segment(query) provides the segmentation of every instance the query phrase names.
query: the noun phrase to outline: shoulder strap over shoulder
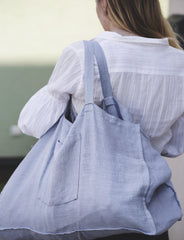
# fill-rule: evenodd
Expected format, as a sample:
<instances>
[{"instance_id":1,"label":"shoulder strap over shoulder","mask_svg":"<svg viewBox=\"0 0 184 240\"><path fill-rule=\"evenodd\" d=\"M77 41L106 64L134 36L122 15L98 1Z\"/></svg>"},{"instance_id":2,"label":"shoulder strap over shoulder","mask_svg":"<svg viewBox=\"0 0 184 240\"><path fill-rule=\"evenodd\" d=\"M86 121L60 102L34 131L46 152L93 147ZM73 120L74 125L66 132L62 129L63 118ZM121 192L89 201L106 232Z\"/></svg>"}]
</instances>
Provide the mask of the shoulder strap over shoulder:
<instances>
[{"instance_id":1,"label":"shoulder strap over shoulder","mask_svg":"<svg viewBox=\"0 0 184 240\"><path fill-rule=\"evenodd\" d=\"M94 55L95 55L97 61L100 77L103 95L104 96L103 103L103 109L109 113L109 114L113 115L122 119L118 104L115 100L112 93L112 89L110 79L106 58L103 50L99 43L95 41L90 41L92 50Z\"/></svg>"},{"instance_id":2,"label":"shoulder strap over shoulder","mask_svg":"<svg viewBox=\"0 0 184 240\"><path fill-rule=\"evenodd\" d=\"M112 90L110 80L110 76L108 70L106 59L102 48L101 47L98 42L94 41L84 41L85 51L85 104L94 103L93 95L94 83L94 76L93 57L95 56L98 66L100 77L102 90L104 98L103 101L103 109L109 113L109 114L113 115L122 119L121 113L120 112L119 107L112 94Z\"/></svg>"},{"instance_id":3,"label":"shoulder strap over shoulder","mask_svg":"<svg viewBox=\"0 0 184 240\"><path fill-rule=\"evenodd\" d=\"M85 71L84 75L85 81L85 104L93 103L94 101L93 97L94 81L94 77L93 60L93 55L90 43L89 41L82 41L84 42L85 52Z\"/></svg>"}]
</instances>

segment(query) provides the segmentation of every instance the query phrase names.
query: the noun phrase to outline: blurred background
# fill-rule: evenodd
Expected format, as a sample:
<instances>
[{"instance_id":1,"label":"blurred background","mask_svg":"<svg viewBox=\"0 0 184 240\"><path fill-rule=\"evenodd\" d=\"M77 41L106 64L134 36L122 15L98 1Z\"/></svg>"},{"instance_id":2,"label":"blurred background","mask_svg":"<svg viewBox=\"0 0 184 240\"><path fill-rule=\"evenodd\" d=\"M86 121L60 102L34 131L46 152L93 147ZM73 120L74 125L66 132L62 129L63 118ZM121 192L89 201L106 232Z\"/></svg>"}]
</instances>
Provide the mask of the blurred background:
<instances>
[{"instance_id":1,"label":"blurred background","mask_svg":"<svg viewBox=\"0 0 184 240\"><path fill-rule=\"evenodd\" d=\"M0 85L0 108L1 110L0 119L0 191L17 166L35 143L37 139L23 135L17 127L17 122L20 111L29 98L39 89L47 83L57 60L65 47L75 41L94 38L93 37L103 31L96 16L95 5L95 0L82 0L78 1L74 0L16 0L1 0L0 5ZM160 0L164 15L170 22L175 31L184 36L184 0ZM184 155L175 159L166 159L173 171L173 180L181 205L184 206L184 190L183 186L184 180ZM184 240L184 221L177 223L170 231L170 240Z\"/></svg>"}]
</instances>

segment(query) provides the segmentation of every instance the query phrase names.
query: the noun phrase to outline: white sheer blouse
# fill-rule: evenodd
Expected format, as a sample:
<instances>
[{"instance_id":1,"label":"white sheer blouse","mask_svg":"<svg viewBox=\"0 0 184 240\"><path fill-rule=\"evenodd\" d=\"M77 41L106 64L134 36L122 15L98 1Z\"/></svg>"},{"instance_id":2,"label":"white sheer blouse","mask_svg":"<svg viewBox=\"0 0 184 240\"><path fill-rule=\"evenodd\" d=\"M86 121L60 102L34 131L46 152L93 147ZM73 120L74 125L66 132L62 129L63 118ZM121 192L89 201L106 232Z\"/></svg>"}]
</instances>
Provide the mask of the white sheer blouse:
<instances>
[{"instance_id":1,"label":"white sheer blouse","mask_svg":"<svg viewBox=\"0 0 184 240\"><path fill-rule=\"evenodd\" d=\"M184 151L184 57L184 51L176 49L170 46L167 38L161 39L155 39L136 36L123 36L117 33L105 31L101 33L95 38L101 45L105 53L109 70L111 83L114 96L132 113L135 123L139 123L147 135L151 136L152 145L156 150L164 155L172 157L182 154ZM84 50L83 41L78 41L65 48L57 62L53 72L47 85L42 88L31 97L22 110L19 117L18 124L23 133L39 138L57 121L63 112L69 99L69 94L72 94L72 102L78 114L84 105ZM94 63L95 72L94 85L94 102L99 105L103 97L100 82L99 75L96 63Z\"/></svg>"}]
</instances>

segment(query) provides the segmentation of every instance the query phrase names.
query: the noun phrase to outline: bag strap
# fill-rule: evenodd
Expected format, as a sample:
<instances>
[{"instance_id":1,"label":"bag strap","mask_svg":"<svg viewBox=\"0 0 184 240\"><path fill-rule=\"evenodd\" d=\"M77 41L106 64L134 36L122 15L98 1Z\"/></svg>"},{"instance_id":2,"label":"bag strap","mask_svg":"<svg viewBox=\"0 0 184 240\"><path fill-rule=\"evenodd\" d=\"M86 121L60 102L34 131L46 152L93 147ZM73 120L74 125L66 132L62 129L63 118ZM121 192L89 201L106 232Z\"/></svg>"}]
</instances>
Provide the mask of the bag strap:
<instances>
[{"instance_id":1,"label":"bag strap","mask_svg":"<svg viewBox=\"0 0 184 240\"><path fill-rule=\"evenodd\" d=\"M93 41L84 41L85 43L85 68L85 73L86 85L90 86L87 89L86 93L88 93L87 95L90 95L90 99L91 99L92 91L93 88L92 83L94 80L94 71L93 69L93 74L92 76L93 62L93 57L95 56L97 61L100 77L102 90L104 98L107 99L112 97L112 90L110 82L110 78L107 65L105 56L101 47L97 42ZM91 94L89 94L89 90L91 90L90 93ZM92 65L92 69L91 67Z\"/></svg>"},{"instance_id":2,"label":"bag strap","mask_svg":"<svg viewBox=\"0 0 184 240\"><path fill-rule=\"evenodd\" d=\"M103 109L109 113L109 114L113 115L122 119L122 118L118 104L115 100L113 96L112 91L110 79L106 58L103 50L99 43L95 41L91 41L92 49L97 61L98 66L99 70L100 77L103 94L104 97L103 102Z\"/></svg>"},{"instance_id":3,"label":"bag strap","mask_svg":"<svg viewBox=\"0 0 184 240\"><path fill-rule=\"evenodd\" d=\"M109 114L113 115L122 119L122 118L119 107L112 94L112 90L110 80L110 76L108 70L106 59L103 50L98 42L94 41L84 41L85 49L85 87L86 85L85 92L86 93L85 100L86 104L94 102L93 97L94 78L93 55L94 55L97 61L99 71L102 90L104 98L102 104L103 109L109 113Z\"/></svg>"},{"instance_id":4,"label":"bag strap","mask_svg":"<svg viewBox=\"0 0 184 240\"><path fill-rule=\"evenodd\" d=\"M99 43L95 41L91 41L90 43L92 48L93 54L95 55L97 62L99 70L100 77L102 89L103 94L104 98L105 99L111 97L112 97L112 90L110 81L110 77L108 69L106 60L105 55L102 48L101 47Z\"/></svg>"},{"instance_id":5,"label":"bag strap","mask_svg":"<svg viewBox=\"0 0 184 240\"><path fill-rule=\"evenodd\" d=\"M84 42L85 52L85 70L84 74L85 78L85 104L94 103L93 91L94 87L94 76L93 59L93 55L90 43L89 41L82 41Z\"/></svg>"},{"instance_id":6,"label":"bag strap","mask_svg":"<svg viewBox=\"0 0 184 240\"><path fill-rule=\"evenodd\" d=\"M97 61L100 77L102 90L106 106L108 106L114 104L112 93L112 91L108 69L106 59L103 51L100 45L95 41L84 41L85 49L85 70L86 96L86 103L89 103L94 101L92 99L94 83L93 85L94 79L93 60L93 55L95 56Z\"/></svg>"}]
</instances>

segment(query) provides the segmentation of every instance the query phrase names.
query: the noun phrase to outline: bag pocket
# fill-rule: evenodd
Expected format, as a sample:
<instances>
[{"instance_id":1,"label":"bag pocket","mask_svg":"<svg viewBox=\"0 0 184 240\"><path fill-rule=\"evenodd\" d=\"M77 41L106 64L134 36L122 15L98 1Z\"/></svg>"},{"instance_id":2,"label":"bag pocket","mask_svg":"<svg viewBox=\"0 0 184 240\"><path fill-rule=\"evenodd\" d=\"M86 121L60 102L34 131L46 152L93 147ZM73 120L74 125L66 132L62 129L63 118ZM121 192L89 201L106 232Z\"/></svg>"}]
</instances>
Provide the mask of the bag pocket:
<instances>
[{"instance_id":1,"label":"bag pocket","mask_svg":"<svg viewBox=\"0 0 184 240\"><path fill-rule=\"evenodd\" d=\"M54 151L51 159L47 167L45 172L42 177L41 183L38 192L38 198L44 203L50 206L57 205L65 204L73 201L78 199L79 183L80 167L80 163L81 141L80 134L70 134L65 137L67 138L62 140L59 138L57 139Z\"/></svg>"}]
</instances>

